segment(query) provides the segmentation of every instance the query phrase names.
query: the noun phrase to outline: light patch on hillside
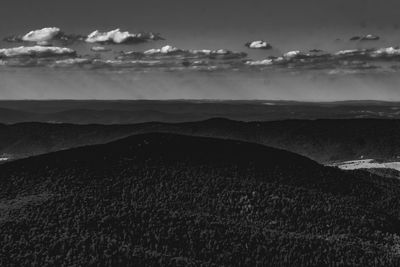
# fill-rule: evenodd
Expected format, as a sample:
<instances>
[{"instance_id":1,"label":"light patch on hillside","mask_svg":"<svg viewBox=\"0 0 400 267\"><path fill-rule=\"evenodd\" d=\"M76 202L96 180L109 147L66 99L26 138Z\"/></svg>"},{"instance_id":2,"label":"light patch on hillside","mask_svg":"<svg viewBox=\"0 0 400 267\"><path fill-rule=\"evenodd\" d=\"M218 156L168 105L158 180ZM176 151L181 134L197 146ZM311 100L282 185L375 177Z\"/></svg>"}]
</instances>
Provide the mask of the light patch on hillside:
<instances>
[{"instance_id":1,"label":"light patch on hillside","mask_svg":"<svg viewBox=\"0 0 400 267\"><path fill-rule=\"evenodd\" d=\"M368 169L392 169L400 171L400 162L379 162L373 159L364 159L360 160L356 160L337 163L336 163L332 165L344 170Z\"/></svg>"}]
</instances>

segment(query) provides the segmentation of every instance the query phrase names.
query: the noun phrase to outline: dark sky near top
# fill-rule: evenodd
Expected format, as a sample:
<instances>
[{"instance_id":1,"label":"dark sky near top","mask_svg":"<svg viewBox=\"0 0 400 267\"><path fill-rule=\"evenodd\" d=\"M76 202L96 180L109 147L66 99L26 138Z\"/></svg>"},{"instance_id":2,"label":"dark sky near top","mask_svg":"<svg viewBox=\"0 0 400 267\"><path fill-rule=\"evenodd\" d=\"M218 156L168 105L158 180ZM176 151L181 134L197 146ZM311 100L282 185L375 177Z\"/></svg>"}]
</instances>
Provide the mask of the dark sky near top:
<instances>
[{"instance_id":1,"label":"dark sky near top","mask_svg":"<svg viewBox=\"0 0 400 267\"><path fill-rule=\"evenodd\" d=\"M24 34L31 30L52 26L59 27L65 32L87 34L95 30L111 30L117 28L133 32L142 30L158 32L167 39L166 43L148 44L154 48L167 43L181 48L194 49L210 49L225 48L235 50L245 50L244 43L251 40L264 39L271 43L278 53L294 50L303 50L317 48L328 50L349 49L349 43L344 41L340 44L334 41L338 38L348 41L351 36L373 33L381 36L381 41L372 45L387 46L400 45L400 0L219 0L1 0L0 37L15 34ZM317 77L272 77L265 74L257 76L233 77L202 75L198 77L181 77L168 75L164 77L135 77L131 75L107 76L94 73L63 73L59 72L49 75L40 70L12 71L0 72L0 99L43 98L97 98L108 99L112 98L149 99L184 98L263 99L321 100L368 99L400 100L400 81L397 77L384 78L369 77L367 78L349 77L323 80ZM259 54L262 59L266 54Z\"/></svg>"},{"instance_id":2,"label":"dark sky near top","mask_svg":"<svg viewBox=\"0 0 400 267\"><path fill-rule=\"evenodd\" d=\"M400 22L398 12L400 8L400 1L392 0L248 0L131 0L2 0L0 23L0 34L6 34L23 33L31 29L48 26L57 26L68 32L87 33L95 29L107 30L119 27L125 30L144 30L160 32L169 40L173 42L194 45L198 42L214 46L249 38L264 38L273 43L282 43L294 41L313 43L333 41L337 38L347 38L352 35L368 32L386 35L391 39Z\"/></svg>"}]
</instances>

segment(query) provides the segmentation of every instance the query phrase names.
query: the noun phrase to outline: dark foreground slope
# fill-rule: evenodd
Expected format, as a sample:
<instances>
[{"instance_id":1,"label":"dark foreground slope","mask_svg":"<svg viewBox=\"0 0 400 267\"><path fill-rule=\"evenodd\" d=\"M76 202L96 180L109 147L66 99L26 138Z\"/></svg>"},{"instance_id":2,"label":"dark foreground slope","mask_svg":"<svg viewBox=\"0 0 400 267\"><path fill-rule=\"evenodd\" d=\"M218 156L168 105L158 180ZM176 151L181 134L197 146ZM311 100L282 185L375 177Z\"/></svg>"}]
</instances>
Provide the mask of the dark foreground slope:
<instances>
[{"instance_id":1,"label":"dark foreground slope","mask_svg":"<svg viewBox=\"0 0 400 267\"><path fill-rule=\"evenodd\" d=\"M84 125L27 123L11 125L0 125L0 156L18 158L36 155L80 146L105 143L134 134L150 132L165 132L189 135L202 136L233 139L257 143L290 151L309 157L321 163L368 158L388 160L398 160L400 153L400 120L381 120L365 119L343 120L293 120L270 122L241 122L222 119L213 119L205 121L173 124L161 123L148 123L128 125Z\"/></svg>"},{"instance_id":2,"label":"dark foreground slope","mask_svg":"<svg viewBox=\"0 0 400 267\"><path fill-rule=\"evenodd\" d=\"M323 166L296 154L244 142L157 133L134 136L108 144L74 149L11 162L0 166L0 266L11 266L236 266L398 266L400 257L400 206L399 202L400 184L398 180L384 179L361 172L346 172Z\"/></svg>"}]
</instances>

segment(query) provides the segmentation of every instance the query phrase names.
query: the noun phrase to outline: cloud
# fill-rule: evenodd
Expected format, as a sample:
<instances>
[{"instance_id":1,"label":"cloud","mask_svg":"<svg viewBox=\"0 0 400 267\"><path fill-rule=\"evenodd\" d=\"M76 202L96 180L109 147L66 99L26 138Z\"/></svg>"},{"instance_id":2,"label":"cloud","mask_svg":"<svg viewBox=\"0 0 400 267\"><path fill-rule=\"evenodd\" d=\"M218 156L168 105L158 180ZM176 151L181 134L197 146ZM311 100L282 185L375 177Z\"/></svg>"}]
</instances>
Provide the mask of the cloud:
<instances>
[{"instance_id":1,"label":"cloud","mask_svg":"<svg viewBox=\"0 0 400 267\"><path fill-rule=\"evenodd\" d=\"M397 58L397 60L400 56L400 49L397 47L390 47L386 48L382 48L371 51L371 57L375 58L386 59L392 59Z\"/></svg>"},{"instance_id":2,"label":"cloud","mask_svg":"<svg viewBox=\"0 0 400 267\"><path fill-rule=\"evenodd\" d=\"M73 49L62 47L31 46L21 46L19 47L0 49L0 55L1 65L6 66L16 66L25 67L42 66L50 64L58 60L70 58L77 58L77 53Z\"/></svg>"},{"instance_id":3,"label":"cloud","mask_svg":"<svg viewBox=\"0 0 400 267\"><path fill-rule=\"evenodd\" d=\"M224 49L212 50L207 49L197 50L189 50L177 48L169 45L156 49L152 49L142 52L133 51L127 52L122 52L116 59L129 64L140 62L142 64L145 62L151 62L151 65L166 68L178 68L207 69L212 67L212 69L229 68L237 67L239 65L243 65L242 60L246 58L247 54L242 52L236 52Z\"/></svg>"},{"instance_id":4,"label":"cloud","mask_svg":"<svg viewBox=\"0 0 400 267\"><path fill-rule=\"evenodd\" d=\"M77 41L82 41L86 38L84 36L75 34L67 34L61 31L61 29L57 27L48 27L40 29L31 31L23 35L14 35L7 37L2 40L12 43L33 42L39 45L43 46L50 45L54 42L59 42L64 45L71 44Z\"/></svg>"},{"instance_id":5,"label":"cloud","mask_svg":"<svg viewBox=\"0 0 400 267\"><path fill-rule=\"evenodd\" d=\"M330 73L352 73L347 70L358 71L393 71L393 67L387 65L400 59L400 49L395 47L387 47L389 48L369 49L361 49L343 50L333 53L325 53L319 50L313 50L309 52L293 51L288 52L279 57L270 57L263 60L246 60L245 65L254 68L271 68L299 70L309 69L320 70L326 70Z\"/></svg>"},{"instance_id":6,"label":"cloud","mask_svg":"<svg viewBox=\"0 0 400 267\"><path fill-rule=\"evenodd\" d=\"M84 58L66 58L68 59L55 60L52 66L59 67L64 67L77 66L90 65L94 62L93 61L92 59Z\"/></svg>"},{"instance_id":7,"label":"cloud","mask_svg":"<svg viewBox=\"0 0 400 267\"><path fill-rule=\"evenodd\" d=\"M245 64L252 66L269 66L274 64L274 59L266 59L262 60L250 60L245 62Z\"/></svg>"},{"instance_id":8,"label":"cloud","mask_svg":"<svg viewBox=\"0 0 400 267\"><path fill-rule=\"evenodd\" d=\"M36 30L33 30L29 32L24 35L15 35L4 38L3 40L7 42L13 42L17 43L22 42L28 42L43 43L41 44L47 43L55 39L59 38L62 34L61 30L57 27L48 27L40 29Z\"/></svg>"},{"instance_id":9,"label":"cloud","mask_svg":"<svg viewBox=\"0 0 400 267\"><path fill-rule=\"evenodd\" d=\"M245 46L252 49L272 49L272 46L270 44L263 40L257 40L259 41L254 41L246 43Z\"/></svg>"},{"instance_id":10,"label":"cloud","mask_svg":"<svg viewBox=\"0 0 400 267\"><path fill-rule=\"evenodd\" d=\"M91 61L71 60L63 60L52 66L76 66L94 69L105 69L114 70L122 69L145 70L150 69L157 70L175 71L184 70L202 70L213 71L221 69L227 69L240 68L243 64L243 60L247 54L240 52L236 52L224 49L212 50L202 49L204 50L186 50L167 45L163 47L155 49L151 49L143 52L132 51L128 52L122 52L114 59L108 59L96 58Z\"/></svg>"},{"instance_id":11,"label":"cloud","mask_svg":"<svg viewBox=\"0 0 400 267\"><path fill-rule=\"evenodd\" d=\"M288 67L292 68L297 67L297 68L304 67L316 67L324 63L328 63L332 57L331 55L320 50L313 50L308 53L296 50L294 51L290 51L278 57L270 57L266 59L262 60L249 60L245 62L246 65L251 66L263 66Z\"/></svg>"},{"instance_id":12,"label":"cloud","mask_svg":"<svg viewBox=\"0 0 400 267\"><path fill-rule=\"evenodd\" d=\"M95 46L91 48L91 51L96 52L108 52L112 50L109 48L104 47L100 46Z\"/></svg>"},{"instance_id":13,"label":"cloud","mask_svg":"<svg viewBox=\"0 0 400 267\"><path fill-rule=\"evenodd\" d=\"M350 38L350 41L376 41L380 39L380 37L376 35L370 34L367 35L359 37L361 36L354 36Z\"/></svg>"},{"instance_id":14,"label":"cloud","mask_svg":"<svg viewBox=\"0 0 400 267\"><path fill-rule=\"evenodd\" d=\"M36 46L20 46L20 47L0 49L0 59L7 58L14 58L23 57L38 58L48 57L71 56L76 56L76 52L72 49L63 47L56 47Z\"/></svg>"},{"instance_id":15,"label":"cloud","mask_svg":"<svg viewBox=\"0 0 400 267\"><path fill-rule=\"evenodd\" d=\"M160 54L164 55L179 54L190 53L190 52L170 46L171 45L167 45L159 49L151 49L144 52L145 55L151 55Z\"/></svg>"},{"instance_id":16,"label":"cloud","mask_svg":"<svg viewBox=\"0 0 400 267\"><path fill-rule=\"evenodd\" d=\"M50 41L58 35L59 35L61 31L59 28L55 27L54 27L45 28L38 30L31 31L22 37L23 42L24 41L35 42L46 42Z\"/></svg>"},{"instance_id":17,"label":"cloud","mask_svg":"<svg viewBox=\"0 0 400 267\"><path fill-rule=\"evenodd\" d=\"M363 49L343 50L338 52L334 54L335 57L341 59L345 59L375 61L388 61L400 58L400 49L397 47L386 47L388 48L370 49Z\"/></svg>"},{"instance_id":18,"label":"cloud","mask_svg":"<svg viewBox=\"0 0 400 267\"><path fill-rule=\"evenodd\" d=\"M224 49L211 50L207 49L199 50L189 50L181 49L168 45L158 49L152 49L142 52L126 52L121 54L120 58L167 58L177 58L189 60L209 59L214 60L219 60L240 59L245 58L248 54L241 52L236 52Z\"/></svg>"},{"instance_id":19,"label":"cloud","mask_svg":"<svg viewBox=\"0 0 400 267\"><path fill-rule=\"evenodd\" d=\"M380 39L380 37L375 35L369 34L365 36L364 36L359 40L364 41L376 41Z\"/></svg>"},{"instance_id":20,"label":"cloud","mask_svg":"<svg viewBox=\"0 0 400 267\"><path fill-rule=\"evenodd\" d=\"M26 42L34 42L40 45L50 45L53 41L58 42L65 44L71 44L77 41L84 41L90 43L109 43L113 44L132 43L138 43L142 42L160 40L164 39L158 34L147 32L135 33L123 32L117 29L107 32L94 31L87 36L85 36L78 34L67 34L61 31L61 29L57 27L47 27L41 29L33 30L23 35L15 35L4 38L3 40L7 42L17 43Z\"/></svg>"},{"instance_id":21,"label":"cloud","mask_svg":"<svg viewBox=\"0 0 400 267\"><path fill-rule=\"evenodd\" d=\"M89 43L111 43L115 44L132 43L138 43L142 42L160 40L164 40L160 35L149 32L147 33L131 33L127 31L123 32L119 29L115 29L108 32L101 32L97 30L93 32L88 35L85 41Z\"/></svg>"},{"instance_id":22,"label":"cloud","mask_svg":"<svg viewBox=\"0 0 400 267\"><path fill-rule=\"evenodd\" d=\"M178 71L187 70L204 70L208 71L227 70L244 71L269 69L282 71L286 70L291 71L319 70L331 74L345 74L359 72L400 71L397 63L400 59L400 47L387 47L375 49L359 49L343 50L333 53L329 53L316 49L305 52L297 50L287 52L277 57L269 57L259 60L253 60L248 58L246 53L222 49L213 50L207 49L182 49L169 45L141 52L137 51L121 52L112 59L108 59L100 54L83 56L79 56L73 49L64 47L24 46L0 49L0 66L27 67L43 66L54 67L96 69L119 70L117 69ZM93 46L92 51L96 52L109 51L106 47L98 46Z\"/></svg>"}]
</instances>

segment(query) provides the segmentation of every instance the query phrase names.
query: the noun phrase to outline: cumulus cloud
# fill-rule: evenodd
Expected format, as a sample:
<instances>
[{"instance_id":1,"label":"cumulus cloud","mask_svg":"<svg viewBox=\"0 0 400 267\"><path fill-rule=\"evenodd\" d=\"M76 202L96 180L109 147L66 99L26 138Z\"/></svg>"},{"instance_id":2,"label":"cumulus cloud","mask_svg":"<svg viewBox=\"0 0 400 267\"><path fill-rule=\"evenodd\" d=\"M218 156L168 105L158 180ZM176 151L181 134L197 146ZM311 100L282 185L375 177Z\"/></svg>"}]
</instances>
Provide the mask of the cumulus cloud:
<instances>
[{"instance_id":1,"label":"cumulus cloud","mask_svg":"<svg viewBox=\"0 0 400 267\"><path fill-rule=\"evenodd\" d=\"M0 58L4 58L27 57L36 58L45 57L49 57L70 56L76 56L76 52L72 49L63 47L57 47L35 46L30 46L28 47L24 46L20 46L20 47L0 49Z\"/></svg>"},{"instance_id":2,"label":"cumulus cloud","mask_svg":"<svg viewBox=\"0 0 400 267\"><path fill-rule=\"evenodd\" d=\"M127 52L121 52L114 61L110 61L104 62L109 66L129 68L128 67L136 68L135 67L154 67L172 70L190 69L201 70L208 70L227 69L236 67L243 65L242 61L246 56L246 54L241 52L236 52L224 49L212 50L207 49L197 50L189 50L177 48L169 45L156 49L152 49L142 52L133 51Z\"/></svg>"},{"instance_id":3,"label":"cumulus cloud","mask_svg":"<svg viewBox=\"0 0 400 267\"><path fill-rule=\"evenodd\" d=\"M106 32L101 32L97 30L89 34L86 39L86 42L91 43L112 43L116 44L129 43L136 43L149 41L154 40L162 40L163 38L156 34L150 32L146 33L131 33L127 31L122 32L120 29L117 29Z\"/></svg>"},{"instance_id":4,"label":"cumulus cloud","mask_svg":"<svg viewBox=\"0 0 400 267\"><path fill-rule=\"evenodd\" d=\"M85 40L81 35L71 34L66 34L62 32L60 28L56 27L47 27L41 29L33 30L23 35L15 35L7 37L2 40L13 43L30 42L34 42L38 45L44 46L47 45L51 45L53 41L58 41L64 44L68 44L80 40Z\"/></svg>"},{"instance_id":5,"label":"cumulus cloud","mask_svg":"<svg viewBox=\"0 0 400 267\"><path fill-rule=\"evenodd\" d=\"M131 43L137 43L149 41L153 40L164 40L160 35L151 32L131 33L127 31L122 32L119 28L108 32L101 32L97 30L91 33L87 36L76 34L67 34L63 32L60 28L56 27L47 27L41 29L33 30L23 35L15 35L4 38L3 40L7 42L34 42L41 45L50 45L53 41L57 41L66 44L70 44L77 41L85 41L89 43L110 43L114 44Z\"/></svg>"},{"instance_id":6,"label":"cumulus cloud","mask_svg":"<svg viewBox=\"0 0 400 267\"><path fill-rule=\"evenodd\" d=\"M144 52L144 54L148 55L161 54L168 54L170 55L176 53L185 53L186 51L177 48L169 45L167 45L159 49L151 49Z\"/></svg>"},{"instance_id":7,"label":"cumulus cloud","mask_svg":"<svg viewBox=\"0 0 400 267\"><path fill-rule=\"evenodd\" d=\"M73 49L62 47L31 46L19 46L21 47L8 48L0 49L0 59L3 66L20 66L25 67L46 65L50 64L55 61L63 59L73 58L77 58L77 54Z\"/></svg>"},{"instance_id":8,"label":"cumulus cloud","mask_svg":"<svg viewBox=\"0 0 400 267\"><path fill-rule=\"evenodd\" d=\"M284 53L280 56L254 60L249 59L246 53L220 49L215 50L207 49L182 49L169 45L144 51L137 51L121 52L112 59L105 59L99 53L94 57L89 55L81 57L72 49L64 47L24 46L0 49L0 66L13 66L32 67L37 66L60 67L83 67L87 69L122 69L145 70L153 69L172 70L205 70L209 71L224 70L261 70L265 69L288 70L323 70L330 74L340 74L361 71L396 71L400 68L395 66L400 59L400 47L387 47L375 49L357 49L343 50L333 53L329 53L316 49L305 52L298 50L291 51ZM108 51L107 47L97 46L92 46L91 51L98 52Z\"/></svg>"},{"instance_id":9,"label":"cumulus cloud","mask_svg":"<svg viewBox=\"0 0 400 267\"><path fill-rule=\"evenodd\" d=\"M389 47L387 48L382 48L371 51L371 56L377 58L396 58L400 56L400 48L396 47Z\"/></svg>"},{"instance_id":10,"label":"cumulus cloud","mask_svg":"<svg viewBox=\"0 0 400 267\"><path fill-rule=\"evenodd\" d=\"M163 65L176 66L185 66L183 67L195 66L216 65L229 64L233 65L242 61L248 54L241 52L236 52L224 49L212 50L205 49L199 50L189 50L177 48L169 45L165 46L157 49L152 49L142 52L133 51L127 52L123 52L116 58L119 60L129 61L130 60L145 60L152 61L157 60L161 61Z\"/></svg>"},{"instance_id":11,"label":"cumulus cloud","mask_svg":"<svg viewBox=\"0 0 400 267\"><path fill-rule=\"evenodd\" d=\"M263 40L259 40L257 41L248 42L244 45L247 47L253 49L270 49L273 47L270 44Z\"/></svg>"},{"instance_id":12,"label":"cumulus cloud","mask_svg":"<svg viewBox=\"0 0 400 267\"><path fill-rule=\"evenodd\" d=\"M295 50L297 51L290 51L284 54L283 53L283 57L289 59L294 58L305 57L309 55L306 54L301 52L301 51Z\"/></svg>"},{"instance_id":13,"label":"cumulus cloud","mask_svg":"<svg viewBox=\"0 0 400 267\"><path fill-rule=\"evenodd\" d=\"M262 60L254 60L246 61L245 64L252 66L268 66L273 64L274 62L274 60L272 59L266 59Z\"/></svg>"},{"instance_id":14,"label":"cumulus cloud","mask_svg":"<svg viewBox=\"0 0 400 267\"><path fill-rule=\"evenodd\" d=\"M121 52L115 59L107 60L99 58L94 60L89 63L86 61L79 65L80 62L71 60L59 62L64 66L67 66L68 62L75 66L83 66L88 67L88 63L92 69L125 69L142 70L151 69L174 70L207 70L212 71L222 69L227 69L240 68L246 55L245 53L232 51L223 49L213 50L204 49L202 50L185 50L168 45L163 47L155 49L151 49L143 52L133 51L125 52Z\"/></svg>"},{"instance_id":15,"label":"cumulus cloud","mask_svg":"<svg viewBox=\"0 0 400 267\"><path fill-rule=\"evenodd\" d=\"M31 31L22 37L23 42L24 41L37 42L47 42L51 40L60 34L61 30L59 28L55 27L48 27L50 28L45 28L38 30Z\"/></svg>"},{"instance_id":16,"label":"cumulus cloud","mask_svg":"<svg viewBox=\"0 0 400 267\"><path fill-rule=\"evenodd\" d=\"M341 70L364 71L388 70L387 63L391 62L395 62L400 59L400 49L395 47L387 47L389 48L369 49L358 49L344 50L333 53L325 53L322 51L317 50L308 52L292 51L285 53L279 57L272 57L262 60L246 60L245 65L253 67L284 68L297 69L312 69L327 70L331 73L350 73L347 71L338 71ZM389 69L394 69L389 67Z\"/></svg>"},{"instance_id":17,"label":"cumulus cloud","mask_svg":"<svg viewBox=\"0 0 400 267\"><path fill-rule=\"evenodd\" d=\"M230 59L239 59L243 58L247 56L247 54L242 52L236 52L224 49L211 50L207 49L197 50L189 50L181 49L168 45L167 45L159 49L151 49L144 52L143 55L152 57L163 56L177 56L182 58L191 59L195 58L196 59L200 59L204 58L225 60Z\"/></svg>"},{"instance_id":18,"label":"cumulus cloud","mask_svg":"<svg viewBox=\"0 0 400 267\"><path fill-rule=\"evenodd\" d=\"M4 41L9 42L32 42L46 44L62 35L62 33L60 29L56 27L47 27L45 28L40 29L36 30L33 30L23 35L15 35L4 38Z\"/></svg>"},{"instance_id":19,"label":"cumulus cloud","mask_svg":"<svg viewBox=\"0 0 400 267\"><path fill-rule=\"evenodd\" d=\"M371 60L376 61L386 61L390 60L399 59L400 55L400 49L397 47L386 47L388 48L370 49L363 49L343 50L338 52L333 55L337 57L337 58L344 59L362 60L371 61Z\"/></svg>"}]
</instances>

